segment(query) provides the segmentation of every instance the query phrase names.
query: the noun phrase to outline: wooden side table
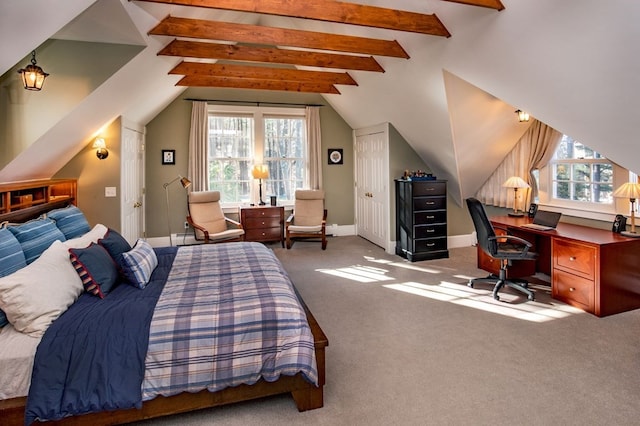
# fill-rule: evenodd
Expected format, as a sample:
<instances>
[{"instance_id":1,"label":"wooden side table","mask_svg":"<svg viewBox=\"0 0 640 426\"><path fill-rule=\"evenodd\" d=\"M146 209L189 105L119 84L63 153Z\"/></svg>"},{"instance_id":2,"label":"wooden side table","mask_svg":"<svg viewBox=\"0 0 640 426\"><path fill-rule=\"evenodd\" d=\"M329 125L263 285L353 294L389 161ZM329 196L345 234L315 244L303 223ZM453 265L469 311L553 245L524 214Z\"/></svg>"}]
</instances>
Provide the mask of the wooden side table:
<instances>
[{"instance_id":1,"label":"wooden side table","mask_svg":"<svg viewBox=\"0 0 640 426\"><path fill-rule=\"evenodd\" d=\"M283 248L284 246L284 206L254 206L252 207L243 207L240 212L241 222L245 231L245 241L267 242L276 241L280 241Z\"/></svg>"}]
</instances>

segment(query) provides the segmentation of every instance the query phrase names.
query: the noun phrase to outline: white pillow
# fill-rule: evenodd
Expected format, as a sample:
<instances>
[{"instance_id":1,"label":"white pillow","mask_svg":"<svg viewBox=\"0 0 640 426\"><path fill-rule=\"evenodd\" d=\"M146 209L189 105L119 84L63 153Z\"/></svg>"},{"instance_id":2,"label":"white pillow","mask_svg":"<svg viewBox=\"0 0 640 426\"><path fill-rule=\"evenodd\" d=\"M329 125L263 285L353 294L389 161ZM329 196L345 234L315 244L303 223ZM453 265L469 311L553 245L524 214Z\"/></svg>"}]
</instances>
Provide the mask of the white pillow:
<instances>
[{"instance_id":1,"label":"white pillow","mask_svg":"<svg viewBox=\"0 0 640 426\"><path fill-rule=\"evenodd\" d=\"M19 331L36 337L42 335L53 321L66 311L69 306L75 302L83 290L82 282L72 265L69 258L68 248L61 241L55 241L37 260L10 275L0 278L0 307L6 314L10 323Z\"/></svg>"},{"instance_id":2,"label":"white pillow","mask_svg":"<svg viewBox=\"0 0 640 426\"><path fill-rule=\"evenodd\" d=\"M92 242L97 243L99 239L103 238L108 230L106 226L102 224L96 224L90 231L83 235L79 237L69 239L63 242L67 248L75 248L79 249L88 247Z\"/></svg>"}]
</instances>

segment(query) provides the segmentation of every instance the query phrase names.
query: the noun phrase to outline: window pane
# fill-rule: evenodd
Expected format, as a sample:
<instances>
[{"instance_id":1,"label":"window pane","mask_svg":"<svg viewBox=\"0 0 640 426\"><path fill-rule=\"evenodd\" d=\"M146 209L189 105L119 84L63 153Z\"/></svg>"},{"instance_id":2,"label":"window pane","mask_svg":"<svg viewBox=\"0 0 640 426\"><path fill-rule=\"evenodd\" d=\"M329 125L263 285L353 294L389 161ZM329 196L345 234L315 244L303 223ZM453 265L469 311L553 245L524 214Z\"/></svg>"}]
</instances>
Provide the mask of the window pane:
<instances>
[{"instance_id":1,"label":"window pane","mask_svg":"<svg viewBox=\"0 0 640 426\"><path fill-rule=\"evenodd\" d=\"M587 182L591 181L591 168L589 164L573 164L572 170L572 174L573 180L580 182Z\"/></svg>"},{"instance_id":2,"label":"window pane","mask_svg":"<svg viewBox=\"0 0 640 426\"><path fill-rule=\"evenodd\" d=\"M270 195L276 195L279 200L288 201L294 200L295 190L303 187L306 170L305 156L306 152L306 137L305 122L303 118L277 117L265 118L265 149L264 154L265 162L268 166L270 178L267 183L267 190Z\"/></svg>"}]
</instances>

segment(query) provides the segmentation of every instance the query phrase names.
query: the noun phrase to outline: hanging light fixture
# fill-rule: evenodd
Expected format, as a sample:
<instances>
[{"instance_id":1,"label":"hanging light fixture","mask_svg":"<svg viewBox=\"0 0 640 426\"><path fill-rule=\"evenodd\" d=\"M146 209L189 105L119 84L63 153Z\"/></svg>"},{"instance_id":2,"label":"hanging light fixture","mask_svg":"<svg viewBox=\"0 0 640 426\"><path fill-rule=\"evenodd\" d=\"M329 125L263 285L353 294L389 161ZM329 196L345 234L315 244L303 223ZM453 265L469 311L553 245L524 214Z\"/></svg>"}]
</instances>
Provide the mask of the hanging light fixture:
<instances>
[{"instance_id":1,"label":"hanging light fixture","mask_svg":"<svg viewBox=\"0 0 640 426\"><path fill-rule=\"evenodd\" d=\"M529 113L523 111L519 109L518 108L515 112L518 116L519 121L522 122L528 122L530 118Z\"/></svg>"},{"instance_id":2,"label":"hanging light fixture","mask_svg":"<svg viewBox=\"0 0 640 426\"><path fill-rule=\"evenodd\" d=\"M39 91L42 89L45 79L49 74L44 72L41 67L36 65L35 50L31 52L32 54L31 64L22 69L18 70L21 75L22 80L24 88L28 90Z\"/></svg>"}]
</instances>

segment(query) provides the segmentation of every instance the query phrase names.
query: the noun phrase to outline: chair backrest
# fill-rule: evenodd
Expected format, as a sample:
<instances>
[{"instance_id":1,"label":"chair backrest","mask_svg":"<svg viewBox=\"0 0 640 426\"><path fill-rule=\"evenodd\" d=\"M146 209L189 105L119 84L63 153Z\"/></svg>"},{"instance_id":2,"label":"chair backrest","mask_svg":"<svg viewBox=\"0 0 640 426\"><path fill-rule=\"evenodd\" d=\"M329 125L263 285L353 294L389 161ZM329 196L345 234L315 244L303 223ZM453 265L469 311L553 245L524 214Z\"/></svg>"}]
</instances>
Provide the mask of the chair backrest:
<instances>
[{"instance_id":1,"label":"chair backrest","mask_svg":"<svg viewBox=\"0 0 640 426\"><path fill-rule=\"evenodd\" d=\"M497 251L497 241L491 237L496 237L495 231L487 215L483 204L474 197L466 199L467 206L475 227L477 236L478 244L485 252L491 255L495 255Z\"/></svg>"},{"instance_id":2,"label":"chair backrest","mask_svg":"<svg viewBox=\"0 0 640 426\"><path fill-rule=\"evenodd\" d=\"M188 210L193 222L205 228L211 234L222 232L226 230L227 226L220 202L220 191L194 191L189 193L188 198ZM196 238L201 239L205 235L199 230L195 229Z\"/></svg>"},{"instance_id":3,"label":"chair backrest","mask_svg":"<svg viewBox=\"0 0 640 426\"><path fill-rule=\"evenodd\" d=\"M295 225L300 226L311 226L320 225L322 222L324 214L324 198L325 194L323 190L296 190L295 195L294 213L295 215Z\"/></svg>"}]
</instances>

